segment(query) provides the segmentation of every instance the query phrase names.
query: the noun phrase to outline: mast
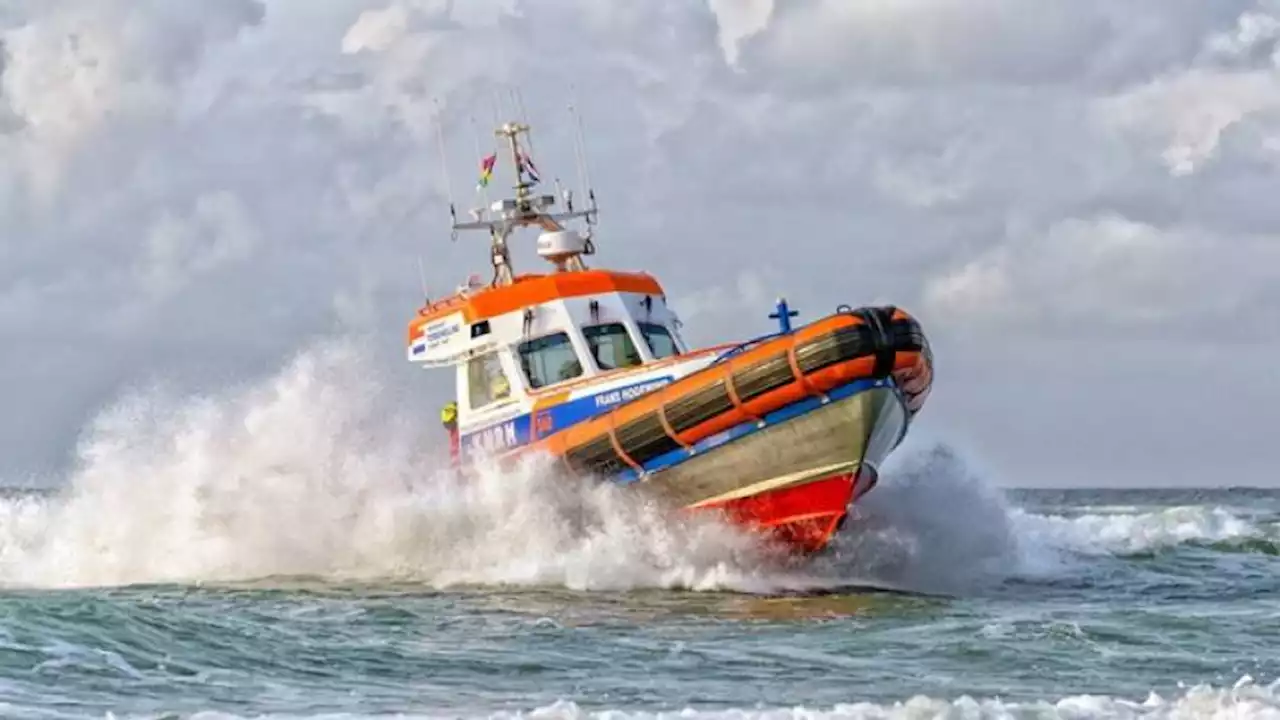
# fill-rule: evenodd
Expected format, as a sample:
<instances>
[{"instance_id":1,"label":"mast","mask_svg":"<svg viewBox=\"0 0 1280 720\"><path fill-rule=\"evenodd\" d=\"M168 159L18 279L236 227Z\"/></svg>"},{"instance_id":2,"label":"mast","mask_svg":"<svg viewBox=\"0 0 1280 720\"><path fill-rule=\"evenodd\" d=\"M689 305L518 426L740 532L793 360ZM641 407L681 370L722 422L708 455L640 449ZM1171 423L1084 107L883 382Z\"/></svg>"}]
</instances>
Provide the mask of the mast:
<instances>
[{"instance_id":1,"label":"mast","mask_svg":"<svg viewBox=\"0 0 1280 720\"><path fill-rule=\"evenodd\" d=\"M515 174L514 196L493 202L487 211L482 207L471 210L473 220L469 222L453 222L452 229L455 234L461 230L487 230L490 237L490 256L494 271L492 286L510 285L515 281L508 241L515 229L536 226L542 230L537 243L538 254L553 264L558 272L586 270L582 256L594 253L592 230L598 213L593 189L588 192L590 204L586 210L574 210L571 191L564 191L565 211L553 211L558 198L553 194L534 194L533 189L541 180L530 156L521 141L521 136L529 136L531 127L526 123L507 122L495 129L494 135L505 142ZM584 219L588 228L582 233L569 228L563 223L574 219ZM483 160L482 167L488 173L497 157L491 155Z\"/></svg>"}]
</instances>

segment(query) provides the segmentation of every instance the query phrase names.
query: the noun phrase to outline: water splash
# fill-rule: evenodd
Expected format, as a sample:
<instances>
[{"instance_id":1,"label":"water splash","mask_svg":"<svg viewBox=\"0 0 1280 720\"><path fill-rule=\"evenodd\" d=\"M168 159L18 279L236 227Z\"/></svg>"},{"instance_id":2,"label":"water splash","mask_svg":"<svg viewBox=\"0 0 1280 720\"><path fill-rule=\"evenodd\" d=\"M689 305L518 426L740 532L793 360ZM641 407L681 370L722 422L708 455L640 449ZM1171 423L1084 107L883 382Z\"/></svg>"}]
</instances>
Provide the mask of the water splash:
<instances>
[{"instance_id":1,"label":"water splash","mask_svg":"<svg viewBox=\"0 0 1280 720\"><path fill-rule=\"evenodd\" d=\"M408 418L386 410L400 402L372 379L367 360L349 345L333 343L302 354L279 375L259 385L194 400L147 392L120 403L95 422L81 450L79 465L63 492L49 499L23 498L0 503L0 582L41 587L236 580L282 575L415 580L440 587L458 584L556 584L576 588L655 586L759 588L773 553L749 535L707 517L674 516L627 489L558 477L537 457L507 471L486 467L475 481L462 484L439 470L442 461L423 446L422 431Z\"/></svg>"},{"instance_id":2,"label":"water splash","mask_svg":"<svg viewBox=\"0 0 1280 720\"><path fill-rule=\"evenodd\" d=\"M373 364L351 342L333 341L301 353L274 378L211 396L184 398L157 390L136 394L109 409L90 426L64 490L53 496L0 499L0 584L43 587L244 580L287 575L342 580L407 580L438 587L461 585L552 585L579 589L678 588L773 592L873 585L956 594L1013 575L1055 574L1081 553L1122 553L1179 542L1260 538L1257 526L1222 509L1178 509L1149 514L1102 514L1073 518L1037 515L1011 507L1003 493L943 444L905 455L856 509L830 554L803 568L787 563L760 539L709 516L674 513L631 489L559 476L536 456L506 471L490 466L466 484L453 479L425 439L432 430L404 410L403 398L379 384Z\"/></svg>"},{"instance_id":3,"label":"water splash","mask_svg":"<svg viewBox=\"0 0 1280 720\"><path fill-rule=\"evenodd\" d=\"M873 577L922 591L960 593L1013 574L1052 573L1064 562L1055 550L1023 538L1013 520L1014 513L1003 492L986 478L973 471L956 450L944 444L936 444L917 452L901 455L894 471L885 473L881 483L855 507L829 558L824 559L826 573Z\"/></svg>"},{"instance_id":4,"label":"water splash","mask_svg":"<svg viewBox=\"0 0 1280 720\"><path fill-rule=\"evenodd\" d=\"M1240 509L1215 506L1185 506L1153 509L1123 508L1072 516L1039 513L1012 505L1004 492L983 475L973 470L960 452L942 443L915 452L899 453L895 470L885 473L880 485L855 507L831 554L819 561L814 570L830 577L868 577L917 591L960 594L1015 578L1032 580L1058 577L1092 567L1098 557L1122 558L1190 545L1211 547L1223 551L1273 553L1280 542L1280 525Z\"/></svg>"}]
</instances>

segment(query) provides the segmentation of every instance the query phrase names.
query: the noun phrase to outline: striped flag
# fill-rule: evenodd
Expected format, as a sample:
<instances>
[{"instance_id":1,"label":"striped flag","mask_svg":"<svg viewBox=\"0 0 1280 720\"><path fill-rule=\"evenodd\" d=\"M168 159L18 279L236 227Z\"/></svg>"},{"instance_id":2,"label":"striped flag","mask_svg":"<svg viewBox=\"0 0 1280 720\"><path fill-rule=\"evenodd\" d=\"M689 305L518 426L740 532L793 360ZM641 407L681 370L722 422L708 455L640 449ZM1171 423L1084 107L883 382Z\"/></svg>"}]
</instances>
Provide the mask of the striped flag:
<instances>
[{"instance_id":1,"label":"striped flag","mask_svg":"<svg viewBox=\"0 0 1280 720\"><path fill-rule=\"evenodd\" d=\"M534 184L540 182L540 177L532 160L527 154L521 151L519 158L519 169L528 174Z\"/></svg>"},{"instance_id":2,"label":"striped flag","mask_svg":"<svg viewBox=\"0 0 1280 720\"><path fill-rule=\"evenodd\" d=\"M496 161L496 153L493 153L482 159L481 168L477 189L487 187L491 178Z\"/></svg>"}]
</instances>

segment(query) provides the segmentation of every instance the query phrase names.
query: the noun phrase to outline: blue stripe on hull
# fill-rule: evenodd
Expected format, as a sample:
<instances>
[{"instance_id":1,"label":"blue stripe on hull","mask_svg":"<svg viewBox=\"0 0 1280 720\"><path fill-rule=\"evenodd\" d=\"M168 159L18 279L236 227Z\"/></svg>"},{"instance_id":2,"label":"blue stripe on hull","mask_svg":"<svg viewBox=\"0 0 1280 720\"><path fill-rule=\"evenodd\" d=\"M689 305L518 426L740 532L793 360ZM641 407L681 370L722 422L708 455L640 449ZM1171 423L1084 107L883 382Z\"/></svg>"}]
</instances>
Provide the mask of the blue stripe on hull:
<instances>
[{"instance_id":1,"label":"blue stripe on hull","mask_svg":"<svg viewBox=\"0 0 1280 720\"><path fill-rule=\"evenodd\" d=\"M673 376L666 375L607 390L572 400L538 411L539 419L538 438L542 438L611 410L620 405L673 382ZM459 441L463 451L484 450L503 452L523 446L534 440L533 413L524 413L510 419L464 434Z\"/></svg>"},{"instance_id":2,"label":"blue stripe on hull","mask_svg":"<svg viewBox=\"0 0 1280 720\"><path fill-rule=\"evenodd\" d=\"M820 398L810 397L768 413L760 419L764 422L748 421L698 441L689 449L679 448L649 460L641 465L645 474L651 474L676 466L696 455L702 454L777 424L791 420L821 408L824 404ZM487 448L506 452L527 444L531 441L532 417L529 413L510 419L462 437L463 452L468 453L476 449ZM602 407L596 396L589 396L549 410L556 430L560 430L611 409L612 405ZM864 379L838 387L826 393L830 401L842 400L872 389L887 387L898 389L890 379ZM607 479L620 484L630 484L640 479L640 473L632 468L626 468ZM904 437L909 423L904 423L902 433ZM543 432L542 438L551 433Z\"/></svg>"}]
</instances>

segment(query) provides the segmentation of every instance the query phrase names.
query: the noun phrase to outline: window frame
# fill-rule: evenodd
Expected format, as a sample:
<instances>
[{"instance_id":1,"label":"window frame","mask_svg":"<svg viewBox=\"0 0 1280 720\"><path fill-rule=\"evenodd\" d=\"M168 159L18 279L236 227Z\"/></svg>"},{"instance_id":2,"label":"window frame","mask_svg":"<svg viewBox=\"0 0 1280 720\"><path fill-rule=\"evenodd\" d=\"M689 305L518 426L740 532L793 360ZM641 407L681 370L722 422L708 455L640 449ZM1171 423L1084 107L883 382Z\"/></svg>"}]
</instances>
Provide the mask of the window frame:
<instances>
[{"instance_id":1,"label":"window frame","mask_svg":"<svg viewBox=\"0 0 1280 720\"><path fill-rule=\"evenodd\" d=\"M649 352L656 361L681 356L683 353L674 333L666 324L652 321L636 321L636 328ZM660 356L654 346L649 334L646 330L646 326L650 328L661 330L661 333L652 333L665 337L670 344L672 352L668 355Z\"/></svg>"},{"instance_id":2,"label":"window frame","mask_svg":"<svg viewBox=\"0 0 1280 720\"><path fill-rule=\"evenodd\" d=\"M503 402L512 400L515 396L511 375L503 360L503 350L493 350L469 358L466 367L468 387L468 406L470 410L481 410ZM496 398L488 391L495 377L501 377L506 381L507 387L505 394ZM478 379L473 371L475 367L488 367L488 363L492 363L497 370L497 374L487 373ZM483 388L483 393L486 400L480 404L476 403L478 388Z\"/></svg>"},{"instance_id":3,"label":"window frame","mask_svg":"<svg viewBox=\"0 0 1280 720\"><path fill-rule=\"evenodd\" d=\"M612 321L583 326L580 329L592 361L597 370L604 372L610 372L644 366L646 360L645 356L636 340L635 333L627 322L620 321ZM633 364L611 367L606 367L601 363L597 348L592 340L596 338L605 338L611 341L620 336L625 339L636 360ZM603 328L620 328L622 332L599 333L593 336L589 331Z\"/></svg>"},{"instance_id":4,"label":"window frame","mask_svg":"<svg viewBox=\"0 0 1280 720\"><path fill-rule=\"evenodd\" d=\"M521 341L516 346L516 358L519 368L531 390L537 391L563 383L579 379L587 375L587 367L584 363L580 349L574 341L573 334L568 330L561 329ZM540 385L536 383L527 360L528 355L526 349L532 344L561 335L565 338L565 342L555 347L566 346L570 349L574 360L578 366L578 371L574 376L567 378L557 378Z\"/></svg>"}]
</instances>

